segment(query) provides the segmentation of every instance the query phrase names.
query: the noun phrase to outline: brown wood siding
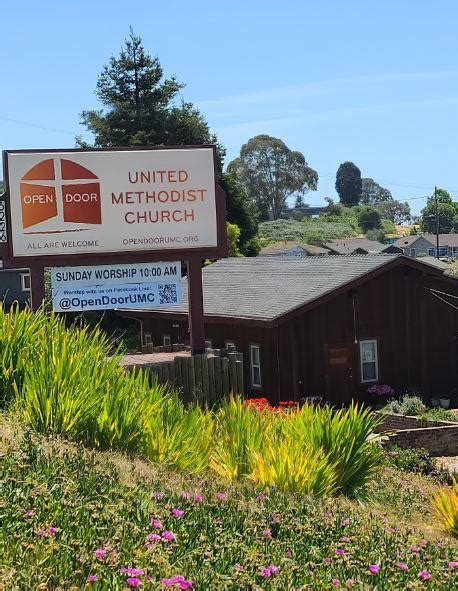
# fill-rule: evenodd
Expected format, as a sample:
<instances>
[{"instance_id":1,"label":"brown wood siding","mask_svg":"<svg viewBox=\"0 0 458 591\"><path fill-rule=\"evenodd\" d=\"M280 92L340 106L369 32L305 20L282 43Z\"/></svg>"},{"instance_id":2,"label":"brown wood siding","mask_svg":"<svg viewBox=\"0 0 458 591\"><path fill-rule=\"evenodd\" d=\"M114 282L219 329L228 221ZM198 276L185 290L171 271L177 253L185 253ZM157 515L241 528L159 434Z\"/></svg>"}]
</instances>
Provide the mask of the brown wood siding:
<instances>
[{"instance_id":1,"label":"brown wood siding","mask_svg":"<svg viewBox=\"0 0 458 591\"><path fill-rule=\"evenodd\" d=\"M238 351L243 352L246 394L267 396L272 402L312 395L327 395L327 348L350 347L352 352L352 384L354 396L364 398L368 385L361 384L360 371L359 343L355 344L352 297L356 299L356 340L377 339L379 360L379 382L393 386L400 393L407 389L419 388L426 394L449 394L458 385L458 312L437 299L427 290L431 287L458 296L457 285L438 276L426 275L416 268L400 267L393 268L361 285L352 291L346 291L314 308L275 327L260 328L238 324L235 318L231 324L205 323L206 338L211 340L213 348L223 348L226 340L234 341ZM142 314L144 332L151 332L154 344L162 344L162 334L170 334L173 341L189 342L187 322L168 319L153 319ZM262 389L252 389L250 383L250 343L259 343L261 350ZM180 324L179 329L173 328L172 324Z\"/></svg>"}]
</instances>

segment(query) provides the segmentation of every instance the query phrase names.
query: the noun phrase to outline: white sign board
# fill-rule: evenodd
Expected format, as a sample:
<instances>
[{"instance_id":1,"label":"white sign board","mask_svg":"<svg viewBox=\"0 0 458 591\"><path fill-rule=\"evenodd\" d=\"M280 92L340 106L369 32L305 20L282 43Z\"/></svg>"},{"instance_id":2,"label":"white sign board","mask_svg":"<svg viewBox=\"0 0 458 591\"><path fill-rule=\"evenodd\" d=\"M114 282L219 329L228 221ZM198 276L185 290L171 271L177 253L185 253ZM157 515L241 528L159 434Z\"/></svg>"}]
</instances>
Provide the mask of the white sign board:
<instances>
[{"instance_id":1,"label":"white sign board","mask_svg":"<svg viewBox=\"0 0 458 591\"><path fill-rule=\"evenodd\" d=\"M181 267L179 262L171 263L152 263L124 265L109 265L86 267L59 267L51 269L51 281L53 309L58 312L135 308L140 309L181 304Z\"/></svg>"},{"instance_id":2,"label":"white sign board","mask_svg":"<svg viewBox=\"0 0 458 591\"><path fill-rule=\"evenodd\" d=\"M189 250L194 248L217 247L217 231L214 156L212 147L146 150L42 152L6 152L10 201L13 257L39 256L149 251L174 249Z\"/></svg>"}]
</instances>

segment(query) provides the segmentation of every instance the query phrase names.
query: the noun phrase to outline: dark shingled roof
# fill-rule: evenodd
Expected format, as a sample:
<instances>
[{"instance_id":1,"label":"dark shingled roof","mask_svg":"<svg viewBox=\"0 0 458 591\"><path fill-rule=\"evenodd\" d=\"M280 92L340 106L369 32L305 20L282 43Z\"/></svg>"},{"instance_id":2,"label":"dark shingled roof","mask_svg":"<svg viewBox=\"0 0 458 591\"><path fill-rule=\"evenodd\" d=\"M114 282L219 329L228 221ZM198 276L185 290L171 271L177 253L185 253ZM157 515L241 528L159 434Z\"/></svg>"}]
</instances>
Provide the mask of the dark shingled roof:
<instances>
[{"instance_id":1,"label":"dark shingled roof","mask_svg":"<svg viewBox=\"0 0 458 591\"><path fill-rule=\"evenodd\" d=\"M339 254L350 254L354 252L358 249L367 253L372 254L372 253L377 254L381 253L386 249L390 247L390 245L382 244L381 242L369 240L365 238L344 238L340 239L334 239L325 244L326 247Z\"/></svg>"},{"instance_id":2,"label":"dark shingled roof","mask_svg":"<svg viewBox=\"0 0 458 591\"><path fill-rule=\"evenodd\" d=\"M203 273L204 314L208 316L251 319L261 321L273 320L342 286L379 268L402 255L360 255L344 256L327 255L316 257L291 258L286 257L280 261L275 257L231 258L221 260L204 268ZM150 309L155 312L172 313L187 313L187 279L183 278L183 301L181 305Z\"/></svg>"}]
</instances>

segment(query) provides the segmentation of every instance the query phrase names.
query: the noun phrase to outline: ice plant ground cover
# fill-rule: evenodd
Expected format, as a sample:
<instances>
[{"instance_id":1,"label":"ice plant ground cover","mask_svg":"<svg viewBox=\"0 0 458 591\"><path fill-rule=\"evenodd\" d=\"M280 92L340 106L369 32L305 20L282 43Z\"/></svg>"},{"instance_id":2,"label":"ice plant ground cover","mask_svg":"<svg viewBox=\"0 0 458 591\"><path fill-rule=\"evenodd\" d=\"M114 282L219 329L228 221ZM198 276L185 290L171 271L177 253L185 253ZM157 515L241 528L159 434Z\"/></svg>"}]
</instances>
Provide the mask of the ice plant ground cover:
<instances>
[{"instance_id":1,"label":"ice plant ground cover","mask_svg":"<svg viewBox=\"0 0 458 591\"><path fill-rule=\"evenodd\" d=\"M247 481L229 483L213 474L189 475L118 453L91 451L61 439L37 436L17 425L17 417L4 414L0 419L0 448L2 472L2 491L0 541L0 588L29 591L34 589L97 590L152 589L192 589L196 591L213 591L244 589L289 590L351 589L389 591L412 589L452 590L458 587L458 543L441 529L430 508L430 499L440 485L428 478L382 466L368 486L365 501L352 501L342 496L326 500L300 494L261 489Z\"/></svg>"}]
</instances>

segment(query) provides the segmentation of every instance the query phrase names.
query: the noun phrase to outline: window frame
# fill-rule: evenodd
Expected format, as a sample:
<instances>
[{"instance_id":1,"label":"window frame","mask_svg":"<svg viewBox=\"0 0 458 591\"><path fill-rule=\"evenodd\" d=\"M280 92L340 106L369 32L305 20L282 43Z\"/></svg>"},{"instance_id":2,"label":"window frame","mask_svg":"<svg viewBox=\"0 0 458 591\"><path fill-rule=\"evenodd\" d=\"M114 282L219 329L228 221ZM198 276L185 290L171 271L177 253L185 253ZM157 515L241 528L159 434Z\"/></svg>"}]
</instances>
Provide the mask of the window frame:
<instances>
[{"instance_id":1,"label":"window frame","mask_svg":"<svg viewBox=\"0 0 458 591\"><path fill-rule=\"evenodd\" d=\"M225 349L227 349L230 347L228 346L233 346L236 350L236 346L235 341L229 340L225 340L224 343Z\"/></svg>"},{"instance_id":2,"label":"window frame","mask_svg":"<svg viewBox=\"0 0 458 591\"><path fill-rule=\"evenodd\" d=\"M359 346L360 368L360 380L362 384L375 383L379 381L379 361L378 340L373 338L371 339L364 339L359 341ZM363 360L362 351L362 345L366 343L375 343L375 357L374 362L367 362ZM363 369L364 363L375 363L375 378L371 379L364 379L364 374Z\"/></svg>"},{"instance_id":3,"label":"window frame","mask_svg":"<svg viewBox=\"0 0 458 591\"><path fill-rule=\"evenodd\" d=\"M170 334L162 334L162 346L171 346L172 344L172 339ZM166 342L167 339L170 342Z\"/></svg>"},{"instance_id":4,"label":"window frame","mask_svg":"<svg viewBox=\"0 0 458 591\"><path fill-rule=\"evenodd\" d=\"M153 344L152 333L153 332L144 332L143 337L144 341L143 343L144 345Z\"/></svg>"},{"instance_id":5,"label":"window frame","mask_svg":"<svg viewBox=\"0 0 458 591\"><path fill-rule=\"evenodd\" d=\"M30 293L31 291L31 277L30 273L22 273L20 274L21 280L21 291L26 292ZM28 287L26 284L26 280L28 280Z\"/></svg>"},{"instance_id":6,"label":"window frame","mask_svg":"<svg viewBox=\"0 0 458 591\"><path fill-rule=\"evenodd\" d=\"M262 379L261 356L261 348L259 343L249 343L250 361L250 379L251 387L253 388L262 389ZM258 355L259 363L254 365L253 360L253 352L254 348L258 350ZM254 368L257 368L259 371L259 383L256 382L254 378Z\"/></svg>"}]
</instances>

